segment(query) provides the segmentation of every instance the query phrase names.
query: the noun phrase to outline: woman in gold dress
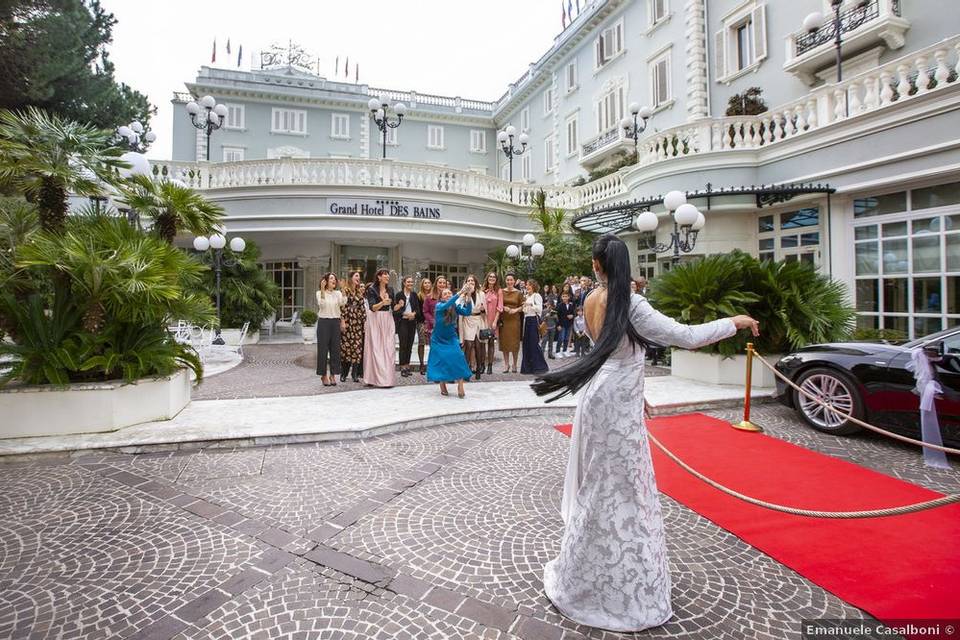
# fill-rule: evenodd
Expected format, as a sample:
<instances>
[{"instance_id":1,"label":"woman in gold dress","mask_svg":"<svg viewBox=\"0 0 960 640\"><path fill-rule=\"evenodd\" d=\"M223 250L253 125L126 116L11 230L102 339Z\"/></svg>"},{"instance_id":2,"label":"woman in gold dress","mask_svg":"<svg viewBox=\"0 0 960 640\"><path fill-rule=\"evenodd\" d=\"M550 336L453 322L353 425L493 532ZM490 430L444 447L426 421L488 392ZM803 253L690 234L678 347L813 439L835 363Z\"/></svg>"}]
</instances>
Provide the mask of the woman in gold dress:
<instances>
[{"instance_id":1,"label":"woman in gold dress","mask_svg":"<svg viewBox=\"0 0 960 640\"><path fill-rule=\"evenodd\" d=\"M517 372L517 364L520 348L522 316L524 296L516 287L516 277L512 274L507 274L505 279L506 285L502 291L503 307L503 312L500 316L499 340L504 362L504 373ZM512 354L512 369L509 358Z\"/></svg>"}]
</instances>

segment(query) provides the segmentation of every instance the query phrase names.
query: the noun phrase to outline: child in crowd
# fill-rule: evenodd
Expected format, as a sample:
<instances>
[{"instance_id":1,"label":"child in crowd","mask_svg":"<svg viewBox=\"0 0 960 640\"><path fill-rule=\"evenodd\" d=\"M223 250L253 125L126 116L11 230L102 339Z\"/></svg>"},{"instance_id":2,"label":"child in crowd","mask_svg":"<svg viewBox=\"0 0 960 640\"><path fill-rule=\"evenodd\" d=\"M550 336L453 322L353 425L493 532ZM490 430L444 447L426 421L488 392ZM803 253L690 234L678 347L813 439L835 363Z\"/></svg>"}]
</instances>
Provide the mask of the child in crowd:
<instances>
[{"instance_id":1,"label":"child in crowd","mask_svg":"<svg viewBox=\"0 0 960 640\"><path fill-rule=\"evenodd\" d=\"M591 343L589 337L586 332L586 324L583 312L583 307L578 307L576 317L573 323L573 342L576 356L579 357L585 355L589 352Z\"/></svg>"},{"instance_id":2,"label":"child in crowd","mask_svg":"<svg viewBox=\"0 0 960 640\"><path fill-rule=\"evenodd\" d=\"M576 313L576 309L568 293L563 293L557 308L559 330L557 338L558 342L557 347L557 355L562 358L567 356L568 348L571 339L572 329Z\"/></svg>"},{"instance_id":3,"label":"child in crowd","mask_svg":"<svg viewBox=\"0 0 960 640\"><path fill-rule=\"evenodd\" d=\"M546 325L547 331L541 338L540 345L541 349L548 348L548 359L555 359L554 352L554 342L556 337L558 321L558 314L552 302L547 301L542 318Z\"/></svg>"}]
</instances>

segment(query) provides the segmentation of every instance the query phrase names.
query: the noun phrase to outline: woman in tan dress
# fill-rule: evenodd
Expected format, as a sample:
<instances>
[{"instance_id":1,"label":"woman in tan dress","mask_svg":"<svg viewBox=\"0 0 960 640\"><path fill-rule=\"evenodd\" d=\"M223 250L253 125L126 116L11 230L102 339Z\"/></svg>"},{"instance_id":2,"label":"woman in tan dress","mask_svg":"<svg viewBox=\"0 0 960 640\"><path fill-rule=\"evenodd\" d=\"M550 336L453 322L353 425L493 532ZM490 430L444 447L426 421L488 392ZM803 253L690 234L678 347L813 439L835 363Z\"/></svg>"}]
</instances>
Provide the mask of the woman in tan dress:
<instances>
[{"instance_id":1,"label":"woman in tan dress","mask_svg":"<svg viewBox=\"0 0 960 640\"><path fill-rule=\"evenodd\" d=\"M503 312L500 316L499 340L504 362L504 373L517 372L517 364L520 347L523 304L524 299L523 295L516 287L516 277L512 274L507 274L505 279L506 285L502 292ZM511 369L509 358L511 354L513 362Z\"/></svg>"},{"instance_id":2,"label":"woman in tan dress","mask_svg":"<svg viewBox=\"0 0 960 640\"><path fill-rule=\"evenodd\" d=\"M458 316L459 322L458 331L463 350L471 369L475 375L475 380L480 380L484 369L485 345L479 338L480 329L486 328L486 319L485 298L478 279L475 275L469 274L464 283L471 285L471 314L463 316Z\"/></svg>"}]
</instances>

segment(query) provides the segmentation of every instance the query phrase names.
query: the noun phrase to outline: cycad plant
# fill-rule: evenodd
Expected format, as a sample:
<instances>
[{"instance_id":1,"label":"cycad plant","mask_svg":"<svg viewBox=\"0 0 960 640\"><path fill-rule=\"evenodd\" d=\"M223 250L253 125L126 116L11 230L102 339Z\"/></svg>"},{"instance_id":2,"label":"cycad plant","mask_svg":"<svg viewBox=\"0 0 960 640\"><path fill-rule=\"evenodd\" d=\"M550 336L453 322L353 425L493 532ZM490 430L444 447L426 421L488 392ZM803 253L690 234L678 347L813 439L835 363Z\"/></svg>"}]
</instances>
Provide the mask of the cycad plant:
<instances>
[{"instance_id":1,"label":"cycad plant","mask_svg":"<svg viewBox=\"0 0 960 640\"><path fill-rule=\"evenodd\" d=\"M171 245L179 232L187 231L195 235L207 235L215 232L221 225L224 210L218 205L209 201L191 188L175 181L164 179L156 180L149 176L137 175L131 177L120 185L122 200L141 215L153 220L152 232Z\"/></svg>"},{"instance_id":2,"label":"cycad plant","mask_svg":"<svg viewBox=\"0 0 960 640\"><path fill-rule=\"evenodd\" d=\"M100 194L104 184L113 184L117 179L117 170L128 165L121 160L122 150L113 144L114 133L64 119L36 108L29 108L22 112L0 111L0 182L23 194L37 205L41 227L47 231L57 231L63 228L67 218L69 194L84 196Z\"/></svg>"},{"instance_id":3,"label":"cycad plant","mask_svg":"<svg viewBox=\"0 0 960 640\"><path fill-rule=\"evenodd\" d=\"M564 210L560 208L549 208L547 205L547 197L544 189L540 189L533 195L533 204L529 213L530 218L542 231L546 235L560 235L565 233L567 229L566 220L566 214Z\"/></svg>"},{"instance_id":4,"label":"cycad plant","mask_svg":"<svg viewBox=\"0 0 960 640\"><path fill-rule=\"evenodd\" d=\"M809 344L842 340L848 338L852 330L855 313L848 300L843 285L817 272L812 266L797 262L760 261L739 250L728 254L708 256L679 266L657 277L652 283L651 300L658 310L681 322L695 324L739 314L748 314L760 321L761 335L756 339L743 335L705 347L702 351L729 356L742 353L748 341L752 341L760 353L785 353Z\"/></svg>"}]
</instances>

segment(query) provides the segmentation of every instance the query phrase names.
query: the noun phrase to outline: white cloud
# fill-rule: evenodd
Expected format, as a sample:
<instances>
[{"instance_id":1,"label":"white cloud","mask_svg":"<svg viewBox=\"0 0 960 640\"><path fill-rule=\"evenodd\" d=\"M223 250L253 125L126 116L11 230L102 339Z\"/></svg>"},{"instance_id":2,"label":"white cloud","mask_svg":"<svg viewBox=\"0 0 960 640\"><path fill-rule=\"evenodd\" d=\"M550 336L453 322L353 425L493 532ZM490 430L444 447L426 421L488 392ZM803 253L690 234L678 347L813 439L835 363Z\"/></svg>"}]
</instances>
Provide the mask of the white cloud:
<instances>
[{"instance_id":1,"label":"white cloud","mask_svg":"<svg viewBox=\"0 0 960 640\"><path fill-rule=\"evenodd\" d=\"M412 3L399 0L340 1L336 0L234 0L230 2L117 0L103 0L102 6L118 18L110 51L118 79L146 94L159 111L151 123L158 137L149 155L154 158L170 157L173 117L187 117L182 111L174 114L170 100L174 91L185 91L184 82L192 80L201 66L209 63L214 36L218 44L217 66L235 66L238 45L243 45L243 68L249 68L252 54L275 43L296 42L320 59L321 75L333 77L335 56L350 57L350 81L354 78L353 65L359 63L361 84L493 101L550 47L560 29L560 6L556 0L418 0ZM229 36L233 60L228 62L224 47Z\"/></svg>"}]
</instances>

